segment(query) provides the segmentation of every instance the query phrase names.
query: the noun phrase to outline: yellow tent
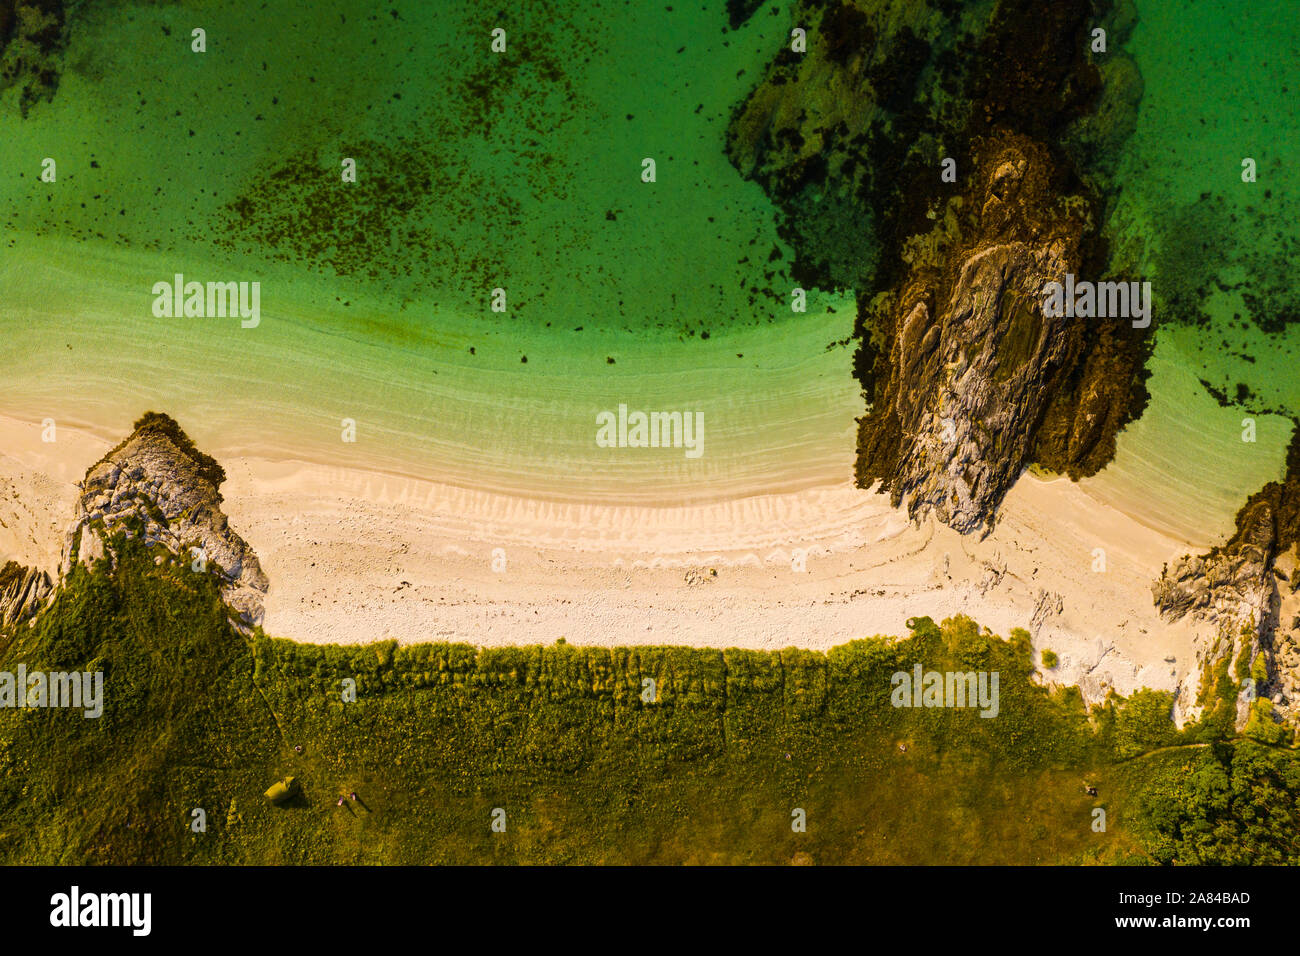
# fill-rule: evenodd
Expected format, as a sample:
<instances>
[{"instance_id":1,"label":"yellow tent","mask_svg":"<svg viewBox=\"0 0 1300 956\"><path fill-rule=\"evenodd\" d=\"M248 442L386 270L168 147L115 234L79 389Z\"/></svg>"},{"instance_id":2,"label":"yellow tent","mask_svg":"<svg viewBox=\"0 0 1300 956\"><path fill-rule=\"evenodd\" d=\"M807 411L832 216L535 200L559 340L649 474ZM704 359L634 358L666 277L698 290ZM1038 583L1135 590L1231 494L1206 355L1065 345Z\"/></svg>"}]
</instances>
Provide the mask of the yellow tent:
<instances>
[{"instance_id":1,"label":"yellow tent","mask_svg":"<svg viewBox=\"0 0 1300 956\"><path fill-rule=\"evenodd\" d=\"M294 776L286 776L271 786L264 794L273 804L282 804L298 792L300 788Z\"/></svg>"}]
</instances>

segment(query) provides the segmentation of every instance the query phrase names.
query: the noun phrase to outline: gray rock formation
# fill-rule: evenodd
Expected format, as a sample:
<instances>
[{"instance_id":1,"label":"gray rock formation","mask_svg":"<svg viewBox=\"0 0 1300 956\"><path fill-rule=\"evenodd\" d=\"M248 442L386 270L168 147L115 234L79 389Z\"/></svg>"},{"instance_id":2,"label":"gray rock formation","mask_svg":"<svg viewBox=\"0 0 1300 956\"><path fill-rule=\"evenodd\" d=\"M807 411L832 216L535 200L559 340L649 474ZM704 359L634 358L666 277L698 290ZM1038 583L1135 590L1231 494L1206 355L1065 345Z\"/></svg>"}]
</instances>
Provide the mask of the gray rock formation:
<instances>
[{"instance_id":1,"label":"gray rock formation","mask_svg":"<svg viewBox=\"0 0 1300 956\"><path fill-rule=\"evenodd\" d=\"M1230 544L1204 555L1186 555L1164 570L1152 587L1154 602L1165 620L1175 621L1190 613L1197 618L1235 629L1247 621L1260 626L1271 617L1278 596L1273 571L1276 544L1272 508L1265 500L1242 516L1241 531Z\"/></svg>"},{"instance_id":2,"label":"gray rock formation","mask_svg":"<svg viewBox=\"0 0 1300 956\"><path fill-rule=\"evenodd\" d=\"M137 424L134 433L87 472L77 506L75 521L68 534L60 574L65 576L78 561L88 566L103 557L115 562L110 539L117 531L163 547L195 567L215 574L221 579L223 598L245 625L260 624L268 581L252 549L231 529L222 510L219 486L226 476L216 461L198 451L177 424L167 416L148 412Z\"/></svg>"},{"instance_id":3,"label":"gray rock formation","mask_svg":"<svg viewBox=\"0 0 1300 956\"><path fill-rule=\"evenodd\" d=\"M1063 279L1078 266L1077 225L1045 188L1047 156L1027 143L1009 143L985 161L975 198L980 239L952 247L936 240L932 249L917 256L911 281L903 288L894 307L895 325L888 360L889 377L863 424L876 442L871 458L888 464L881 472L896 504L906 501L911 517L932 515L962 533L988 530L999 503L1029 462L1044 410L1055 394L1060 370L1073 364L1082 346L1081 323L1068 317L1046 315L1042 306L1044 285Z\"/></svg>"},{"instance_id":4,"label":"gray rock formation","mask_svg":"<svg viewBox=\"0 0 1300 956\"><path fill-rule=\"evenodd\" d=\"M793 22L807 29L808 50L783 49L727 126L727 155L740 174L759 183L779 210L779 233L794 252L789 275L803 287L854 288L857 298L855 374L863 386L869 410L859 421L856 482L908 501L913 517L929 515L965 533L989 530L1005 492L1030 463L1076 479L1096 474L1113 457L1117 432L1143 410L1149 334L1118 317L1043 321L1041 286L1072 272L1090 282L1135 280L1130 260L1112 255L1105 233L1115 167L1136 124L1144 84L1136 62L1120 49L1138 17L1131 0L1093 4L1090 0L954 2L947 0L802 0L794 5ZM1094 55L1089 39L1100 25L1113 42Z\"/></svg>"},{"instance_id":5,"label":"gray rock formation","mask_svg":"<svg viewBox=\"0 0 1300 956\"><path fill-rule=\"evenodd\" d=\"M25 567L10 561L0 571L0 629L8 628L33 616L54 589L48 574L33 568Z\"/></svg>"},{"instance_id":6,"label":"gray rock formation","mask_svg":"<svg viewBox=\"0 0 1300 956\"><path fill-rule=\"evenodd\" d=\"M904 387L899 390L895 408L905 441L893 487L908 502L909 514L933 512L940 520L964 534L981 528L1025 465L1041 393L1052 370L1058 367L1069 343L1064 319L1043 319L1035 301L1043 284L1066 273L1063 243L1053 242L1041 246L1013 243L980 250L962 263L958 282L934 315L924 300L913 303L895 346ZM976 341L991 347L970 348Z\"/></svg>"},{"instance_id":7,"label":"gray rock formation","mask_svg":"<svg viewBox=\"0 0 1300 956\"><path fill-rule=\"evenodd\" d=\"M1267 498L1257 498L1238 514L1238 531L1230 542L1203 555L1186 555L1164 569L1152 587L1153 599L1163 619L1173 622L1188 615L1216 626L1212 643L1198 650L1198 657L1206 667L1226 655L1252 662L1263 651L1268 662L1273 660L1273 638L1279 602L1274 566L1278 545L1274 506ZM1237 727L1244 726L1257 691L1272 696L1268 683L1258 689L1252 679L1244 679L1237 701ZM1275 674L1277 665L1270 663L1269 671Z\"/></svg>"}]
</instances>

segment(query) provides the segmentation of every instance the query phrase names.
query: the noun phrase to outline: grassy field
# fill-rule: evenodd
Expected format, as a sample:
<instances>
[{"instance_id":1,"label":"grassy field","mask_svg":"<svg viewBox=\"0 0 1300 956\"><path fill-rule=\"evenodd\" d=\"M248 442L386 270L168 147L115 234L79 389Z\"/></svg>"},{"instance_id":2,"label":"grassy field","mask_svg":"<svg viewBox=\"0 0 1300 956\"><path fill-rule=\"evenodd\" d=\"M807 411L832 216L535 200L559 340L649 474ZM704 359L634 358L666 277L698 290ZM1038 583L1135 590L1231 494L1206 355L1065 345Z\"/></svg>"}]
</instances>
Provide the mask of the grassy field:
<instances>
[{"instance_id":1,"label":"grassy field","mask_svg":"<svg viewBox=\"0 0 1300 956\"><path fill-rule=\"evenodd\" d=\"M233 630L212 577L119 536L117 566L77 571L34 627L5 635L0 670L103 670L104 716L88 720L75 710L0 710L0 863L862 863L1275 862L1300 860L1300 762L1288 747L1228 737L1221 719L1176 732L1167 694L1144 693L1088 711L1074 690L1050 692L1032 681L1031 647L1023 630L1004 641L966 619L913 621L909 638L867 638L822 653L789 649L778 653L651 647L610 650L557 645L480 650L464 645L307 646ZM891 707L889 677L918 663L928 670L999 671L1001 708L994 719L970 709ZM302 783L301 795L274 807L262 792L287 773ZM1226 702L1238 686L1224 668L1216 692ZM1105 832L1093 829L1096 806L1106 810ZM195 808L204 810L206 830L193 830ZM655 701L643 700L646 677L655 681ZM491 828L495 809L504 811L504 832ZM343 701L348 678L356 682L356 701ZM797 809L807 818L804 833L791 827Z\"/></svg>"}]
</instances>

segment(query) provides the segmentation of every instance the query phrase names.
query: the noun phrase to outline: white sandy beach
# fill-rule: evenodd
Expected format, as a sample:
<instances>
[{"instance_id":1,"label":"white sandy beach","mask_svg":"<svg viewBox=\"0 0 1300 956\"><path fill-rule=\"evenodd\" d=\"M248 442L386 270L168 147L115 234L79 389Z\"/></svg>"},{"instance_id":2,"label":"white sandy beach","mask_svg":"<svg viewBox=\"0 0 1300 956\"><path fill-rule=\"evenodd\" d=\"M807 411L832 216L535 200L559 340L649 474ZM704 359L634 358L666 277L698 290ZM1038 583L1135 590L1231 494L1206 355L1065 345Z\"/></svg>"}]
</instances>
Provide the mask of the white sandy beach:
<instances>
[{"instance_id":1,"label":"white sandy beach","mask_svg":"<svg viewBox=\"0 0 1300 956\"><path fill-rule=\"evenodd\" d=\"M909 617L967 614L1000 635L1024 626L1038 648L1056 650L1062 663L1043 679L1080 686L1089 699L1144 686L1171 690L1197 678L1195 651L1213 630L1190 623L1164 624L1152 605L1150 586L1165 561L1203 547L1150 528L1065 479L1045 481L1026 474L1007 497L997 528L984 540L962 536L930 520L915 527L882 496L842 484L687 507L573 505L471 491L443 484L300 461L225 456L224 506L233 528L254 547L271 582L263 627L273 635L314 642L455 641L485 646L566 641L588 645L679 644L725 648L824 648L874 634L904 635ZM40 424L0 418L0 556L55 571L79 476L111 446L84 431L60 427L56 443L42 443Z\"/></svg>"},{"instance_id":2,"label":"white sandy beach","mask_svg":"<svg viewBox=\"0 0 1300 956\"><path fill-rule=\"evenodd\" d=\"M547 642L825 648L871 634L905 634L907 618L966 613L1001 635L1023 626L1062 663L1043 679L1080 685L1089 698L1143 686L1188 690L1208 627L1159 621L1149 590L1164 563L1222 542L1244 497L1280 474L1291 420L1221 407L1199 382L1199 344L1158 332L1145 414L1120 434L1115 462L1086 483L1021 477L988 538L965 538L930 520L915 527L883 497L852 487L855 425L864 403L853 369L854 296L814 294L807 315L789 315L776 219L758 183L740 178L721 146L728 116L787 27L770 16L681 53L632 5L641 28L610 30L595 55L565 64L581 97L501 111L487 139L447 137L428 124L479 65L455 56L431 72L415 57L382 65L404 98L384 90L361 112L355 86L296 82L301 58L320 54L364 66L385 60L364 29L252 30L246 11L211 11L210 30L227 38L228 71L189 71L187 85L171 83L182 48L160 58L154 44L169 12L142 8L72 36L58 99L4 130L8 151L33 171L44 156L67 156L57 190L14 175L0 192L14 211L0 264L7 375L0 399L0 556L56 573L80 478L147 408L170 413L227 471L224 509L271 579L263 627L276 637L323 642L450 640L485 645ZM279 261L294 243L216 244L231 206L286 157L313 156L332 166L337 148L366 143L379 170L394 132L432 145L450 190L523 202L509 231L486 203L422 202L409 224L441 237L430 254L396 243L384 256L411 276L332 276L321 261ZM1154 165L1136 148L1119 209L1135 267L1167 223L1147 221L1195 200L1227 131L1183 122L1182 47L1142 55L1148 97L1134 143L1183 143L1182 155ZM608 456L594 444L596 415L627 401L639 408L701 411L708 423L705 455ZM182 272L192 278L258 280L265 292L258 326L153 315L153 285ZM1286 382L1291 353L1270 346L1249 382ZM645 151L665 153L662 183L648 190L633 175ZM241 108L191 122L194 101L257 103L251 125ZM511 313L489 312L484 294L508 283ZM1267 103L1273 72L1263 67L1247 106ZM1241 108L1260 139L1276 111ZM510 281L467 267L471 258L506 265ZM57 441L41 441L43 416L58 418ZM341 444L344 423L355 423L362 440ZM628 177L610 150L628 143ZM556 202L554 183L582 184ZM483 162L500 148L516 161Z\"/></svg>"}]
</instances>

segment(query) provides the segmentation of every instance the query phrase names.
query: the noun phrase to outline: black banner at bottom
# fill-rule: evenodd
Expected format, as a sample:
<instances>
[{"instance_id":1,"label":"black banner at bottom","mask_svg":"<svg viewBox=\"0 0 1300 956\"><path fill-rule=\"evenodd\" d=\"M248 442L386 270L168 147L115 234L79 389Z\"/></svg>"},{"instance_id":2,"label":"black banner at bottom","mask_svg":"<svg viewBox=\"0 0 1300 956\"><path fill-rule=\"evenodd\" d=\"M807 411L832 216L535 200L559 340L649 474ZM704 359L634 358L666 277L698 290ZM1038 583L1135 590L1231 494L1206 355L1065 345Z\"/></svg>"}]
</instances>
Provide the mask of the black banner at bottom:
<instances>
[{"instance_id":1,"label":"black banner at bottom","mask_svg":"<svg viewBox=\"0 0 1300 956\"><path fill-rule=\"evenodd\" d=\"M616 945L620 939L658 946L687 933L697 945L713 937L730 945L746 939L771 945L787 933L796 938L841 931L861 936L894 930L975 944L1029 931L1055 931L1086 943L1114 935L1179 939L1192 932L1229 944L1256 930L1283 929L1300 877L1286 869L1008 868L714 868L666 869L634 868L60 868L0 869L1 899L7 926L22 939L46 935L102 939L307 944L374 946L458 928L498 947L514 939L525 945L587 941L584 945Z\"/></svg>"}]
</instances>

